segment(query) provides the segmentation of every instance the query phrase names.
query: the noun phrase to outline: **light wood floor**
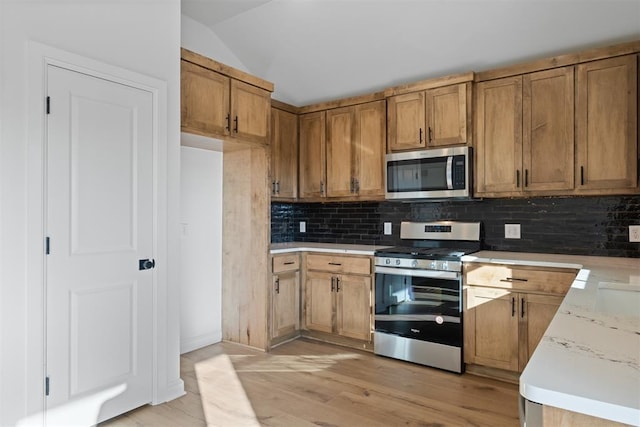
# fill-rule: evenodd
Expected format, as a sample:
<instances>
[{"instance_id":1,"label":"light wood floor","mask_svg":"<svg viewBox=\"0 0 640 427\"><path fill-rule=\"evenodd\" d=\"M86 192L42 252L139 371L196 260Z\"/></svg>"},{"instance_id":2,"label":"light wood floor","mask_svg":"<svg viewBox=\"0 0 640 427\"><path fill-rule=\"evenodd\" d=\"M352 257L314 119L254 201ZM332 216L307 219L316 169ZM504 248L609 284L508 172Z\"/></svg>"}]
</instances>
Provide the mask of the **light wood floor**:
<instances>
[{"instance_id":1,"label":"light wood floor","mask_svg":"<svg viewBox=\"0 0 640 427\"><path fill-rule=\"evenodd\" d=\"M145 406L103 424L110 427L129 426L365 426L412 426L433 427L456 426L518 426L517 386L468 374L459 375L378 356L368 353L304 339L299 339L279 346L270 353L264 353L241 346L227 343L216 344L181 356L181 373L187 393L182 398L157 406Z\"/></svg>"}]
</instances>

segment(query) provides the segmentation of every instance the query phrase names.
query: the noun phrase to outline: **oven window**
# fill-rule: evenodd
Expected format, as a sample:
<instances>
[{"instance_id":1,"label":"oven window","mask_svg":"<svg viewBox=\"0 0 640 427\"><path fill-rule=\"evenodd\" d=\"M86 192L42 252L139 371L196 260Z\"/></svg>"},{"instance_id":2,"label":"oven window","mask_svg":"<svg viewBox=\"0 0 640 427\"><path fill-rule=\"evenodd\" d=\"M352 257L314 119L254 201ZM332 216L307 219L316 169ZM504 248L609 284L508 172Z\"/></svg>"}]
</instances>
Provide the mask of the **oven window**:
<instances>
[{"instance_id":1,"label":"oven window","mask_svg":"<svg viewBox=\"0 0 640 427\"><path fill-rule=\"evenodd\" d=\"M445 316L459 319L461 310L460 295L460 280L450 280L377 273L375 278L376 292L375 311L376 315L388 315L397 317L430 316Z\"/></svg>"}]
</instances>

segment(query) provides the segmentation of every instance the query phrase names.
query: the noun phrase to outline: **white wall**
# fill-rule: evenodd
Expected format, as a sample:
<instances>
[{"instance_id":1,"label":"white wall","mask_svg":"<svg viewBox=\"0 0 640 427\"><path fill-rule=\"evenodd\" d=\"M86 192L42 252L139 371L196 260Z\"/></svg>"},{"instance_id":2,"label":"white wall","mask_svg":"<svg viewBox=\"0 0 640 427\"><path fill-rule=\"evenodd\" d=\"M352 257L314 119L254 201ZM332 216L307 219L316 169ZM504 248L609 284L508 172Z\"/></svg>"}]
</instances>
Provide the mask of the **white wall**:
<instances>
[{"instance_id":1,"label":"white wall","mask_svg":"<svg viewBox=\"0 0 640 427\"><path fill-rule=\"evenodd\" d=\"M63 50L154 77L167 83L167 115L159 120L166 127L167 151L157 155L167 161L165 170L159 171L159 189L163 203L160 216L166 220L159 233L161 246L167 260L166 271L167 286L157 295L159 315L166 317L166 327L161 326L157 332L163 347L156 356L161 374L158 379L158 400L165 400L179 395L183 387L179 374L179 182L180 176L179 165L179 90L180 0L89 0L77 1L55 0L2 0L0 19L0 215L0 344L1 348L0 371L0 425L13 425L27 414L35 412L42 395L42 385L26 381L40 369L29 366L42 342L32 342L28 326L29 310L28 276L28 254L41 247L42 242L28 240L27 217L39 214L29 211L29 136L43 129L30 129L28 123L28 51L29 41L37 41Z\"/></svg>"},{"instance_id":2,"label":"white wall","mask_svg":"<svg viewBox=\"0 0 640 427\"><path fill-rule=\"evenodd\" d=\"M182 14L181 21L181 46L187 49L246 72L250 72L247 68L210 28Z\"/></svg>"},{"instance_id":3,"label":"white wall","mask_svg":"<svg viewBox=\"0 0 640 427\"><path fill-rule=\"evenodd\" d=\"M223 154L220 152L182 146L181 151L181 276L181 313L180 328L181 354L222 340L221 299L222 261L222 170Z\"/></svg>"}]
</instances>

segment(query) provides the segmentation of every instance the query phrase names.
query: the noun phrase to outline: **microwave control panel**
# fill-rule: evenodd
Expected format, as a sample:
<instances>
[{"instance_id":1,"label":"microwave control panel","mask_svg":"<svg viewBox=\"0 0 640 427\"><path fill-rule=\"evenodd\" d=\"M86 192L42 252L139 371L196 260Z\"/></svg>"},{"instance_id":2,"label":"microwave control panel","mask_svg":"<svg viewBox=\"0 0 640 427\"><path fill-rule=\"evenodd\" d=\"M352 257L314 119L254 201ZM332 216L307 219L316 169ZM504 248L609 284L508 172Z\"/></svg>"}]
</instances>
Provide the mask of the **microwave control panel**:
<instances>
[{"instance_id":1,"label":"microwave control panel","mask_svg":"<svg viewBox=\"0 0 640 427\"><path fill-rule=\"evenodd\" d=\"M465 159L465 155L457 155L453 157L453 167L452 173L453 189L464 189L466 185L466 176L465 169L466 171Z\"/></svg>"}]
</instances>

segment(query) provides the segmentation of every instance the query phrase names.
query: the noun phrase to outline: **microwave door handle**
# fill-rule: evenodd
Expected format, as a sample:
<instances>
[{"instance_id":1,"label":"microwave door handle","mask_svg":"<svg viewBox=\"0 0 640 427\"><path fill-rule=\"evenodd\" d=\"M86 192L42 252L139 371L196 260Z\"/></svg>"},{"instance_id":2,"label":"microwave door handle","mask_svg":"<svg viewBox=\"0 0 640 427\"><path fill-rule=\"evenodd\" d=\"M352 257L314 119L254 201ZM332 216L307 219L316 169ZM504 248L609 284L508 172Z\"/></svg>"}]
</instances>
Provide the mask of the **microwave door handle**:
<instances>
[{"instance_id":1,"label":"microwave door handle","mask_svg":"<svg viewBox=\"0 0 640 427\"><path fill-rule=\"evenodd\" d=\"M453 188L453 179L452 175L453 169L453 156L448 156L447 158L446 173L447 189L452 190Z\"/></svg>"}]
</instances>

